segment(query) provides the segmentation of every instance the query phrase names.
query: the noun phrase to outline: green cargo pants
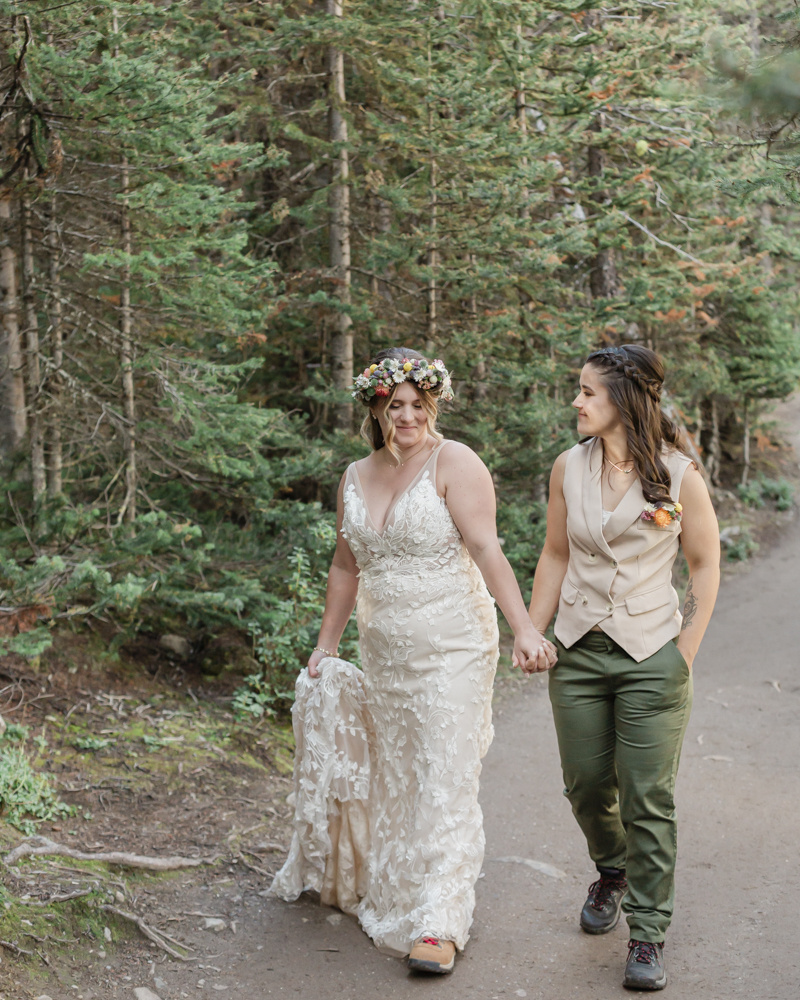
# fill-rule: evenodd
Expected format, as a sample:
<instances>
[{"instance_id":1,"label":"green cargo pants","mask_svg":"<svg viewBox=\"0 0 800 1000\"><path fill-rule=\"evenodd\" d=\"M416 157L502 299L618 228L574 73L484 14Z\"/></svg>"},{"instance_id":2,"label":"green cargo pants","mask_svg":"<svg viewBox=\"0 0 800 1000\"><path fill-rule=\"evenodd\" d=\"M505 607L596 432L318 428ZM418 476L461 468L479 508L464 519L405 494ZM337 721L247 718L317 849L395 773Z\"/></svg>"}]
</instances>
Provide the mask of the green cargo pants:
<instances>
[{"instance_id":1,"label":"green cargo pants","mask_svg":"<svg viewBox=\"0 0 800 1000\"><path fill-rule=\"evenodd\" d=\"M568 649L556 640L559 662L550 673L549 686L567 797L588 843L590 857L600 867L626 869L630 889L623 904L632 938L650 942L663 942L674 907L674 874L677 844L677 827L673 797L681 747L692 704L692 678L685 661L672 640L639 664L602 632L590 632Z\"/></svg>"}]
</instances>

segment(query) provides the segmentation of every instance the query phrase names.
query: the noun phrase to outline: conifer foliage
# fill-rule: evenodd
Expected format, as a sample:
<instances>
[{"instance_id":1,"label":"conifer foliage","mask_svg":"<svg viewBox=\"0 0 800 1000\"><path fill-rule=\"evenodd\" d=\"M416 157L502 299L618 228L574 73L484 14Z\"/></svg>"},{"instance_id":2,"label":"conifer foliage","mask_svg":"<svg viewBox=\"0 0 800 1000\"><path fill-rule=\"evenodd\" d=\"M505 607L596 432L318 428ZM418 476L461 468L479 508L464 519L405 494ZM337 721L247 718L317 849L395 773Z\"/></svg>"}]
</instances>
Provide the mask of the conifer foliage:
<instances>
[{"instance_id":1,"label":"conifer foliage","mask_svg":"<svg viewBox=\"0 0 800 1000\"><path fill-rule=\"evenodd\" d=\"M532 573L542 539L547 477L554 456L574 440L570 407L581 358L600 343L643 342L662 352L668 364L670 399L696 440L712 482L747 475L749 439L767 401L792 391L799 371L793 185L766 160L764 143L749 142L720 80L746 59L754 93L753 23L711 2L621 0L620 4L404 0L110 2L45 5L0 2L0 319L0 444L5 473L1 559L5 603L46 605L59 615L103 614L116 623L121 643L135 631L189 630L198 651L228 628L252 633L262 663L285 674L313 641L319 578L331 548L331 497L345 464L364 452L347 383L379 347L405 345L444 359L455 375L456 400L443 413L443 430L477 449L495 475L506 551L523 581Z\"/></svg>"}]
</instances>

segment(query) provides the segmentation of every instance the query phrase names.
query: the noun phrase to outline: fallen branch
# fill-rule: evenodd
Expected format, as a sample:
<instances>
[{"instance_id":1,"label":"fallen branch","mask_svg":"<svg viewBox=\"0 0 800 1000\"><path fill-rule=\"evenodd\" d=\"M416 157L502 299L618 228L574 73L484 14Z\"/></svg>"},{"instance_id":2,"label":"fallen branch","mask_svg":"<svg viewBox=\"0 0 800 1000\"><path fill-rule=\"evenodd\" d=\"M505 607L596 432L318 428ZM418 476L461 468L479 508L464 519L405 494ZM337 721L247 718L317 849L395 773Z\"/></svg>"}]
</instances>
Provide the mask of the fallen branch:
<instances>
[{"instance_id":1,"label":"fallen branch","mask_svg":"<svg viewBox=\"0 0 800 1000\"><path fill-rule=\"evenodd\" d=\"M3 940L0 940L0 946L10 950L19 955L33 956L35 952L21 948L17 945L15 943Z\"/></svg>"},{"instance_id":2,"label":"fallen branch","mask_svg":"<svg viewBox=\"0 0 800 1000\"><path fill-rule=\"evenodd\" d=\"M79 938L59 938L48 935L41 937L29 932L25 932L23 936L32 938L39 943L45 943L48 941L52 941L58 943L68 944L79 943Z\"/></svg>"},{"instance_id":3,"label":"fallen branch","mask_svg":"<svg viewBox=\"0 0 800 1000\"><path fill-rule=\"evenodd\" d=\"M41 900L31 900L19 899L18 902L30 906L44 907L54 903L59 903L84 896L91 895L94 890L90 889L85 889L66 894L54 896Z\"/></svg>"},{"instance_id":4,"label":"fallen branch","mask_svg":"<svg viewBox=\"0 0 800 1000\"><path fill-rule=\"evenodd\" d=\"M208 858L188 858L177 856L159 858L138 855L126 852L111 852L91 853L83 852L55 842L41 836L34 836L27 838L2 859L7 866L14 863L23 856L58 855L84 861L98 861L135 868L140 868L158 871L168 871L188 867L194 867L215 862L219 858L218 854Z\"/></svg>"},{"instance_id":5,"label":"fallen branch","mask_svg":"<svg viewBox=\"0 0 800 1000\"><path fill-rule=\"evenodd\" d=\"M136 924L142 934L163 950L178 960L185 962L195 961L196 959L182 955L168 944L166 939L175 941L174 937L170 938L163 932L150 926L140 917L122 910L110 904L103 904L99 908L103 911L115 914ZM193 950L186 945L175 942L181 947L188 951Z\"/></svg>"},{"instance_id":6,"label":"fallen branch","mask_svg":"<svg viewBox=\"0 0 800 1000\"><path fill-rule=\"evenodd\" d=\"M264 877L272 877L273 873L257 865L255 865L249 862L240 853L236 860L250 870ZM259 857L256 855L252 855L250 856Z\"/></svg>"},{"instance_id":7,"label":"fallen branch","mask_svg":"<svg viewBox=\"0 0 800 1000\"><path fill-rule=\"evenodd\" d=\"M280 843L270 841L265 843L256 845L246 852L252 854L257 857L259 853L270 853L275 852L284 853L288 853L288 848Z\"/></svg>"}]
</instances>

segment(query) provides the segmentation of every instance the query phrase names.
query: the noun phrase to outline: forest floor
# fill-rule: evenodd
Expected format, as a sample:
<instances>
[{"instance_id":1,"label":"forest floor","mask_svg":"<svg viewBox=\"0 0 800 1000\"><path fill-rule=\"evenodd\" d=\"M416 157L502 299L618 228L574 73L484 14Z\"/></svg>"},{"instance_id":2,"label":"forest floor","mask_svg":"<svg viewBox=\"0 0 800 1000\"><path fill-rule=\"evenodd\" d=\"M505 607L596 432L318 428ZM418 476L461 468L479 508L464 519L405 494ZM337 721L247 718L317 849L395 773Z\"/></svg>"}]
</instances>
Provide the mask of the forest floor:
<instances>
[{"instance_id":1,"label":"forest floor","mask_svg":"<svg viewBox=\"0 0 800 1000\"><path fill-rule=\"evenodd\" d=\"M133 993L144 986L162 1000L208 995L240 1000L301 993L314 1000L367 1000L379 995L412 997L424 990L448 997L606 1000L620 995L626 936L622 926L604 939L581 936L576 919L593 872L562 791L545 681L501 677L495 697L496 739L485 762L482 799L486 820L487 852L471 941L453 976L433 982L409 976L403 964L374 950L353 920L304 898L287 907L264 894L289 842L292 737L288 724L242 724L229 711L234 677L203 680L171 662L153 676L128 664L97 661L96 647L77 637L57 661L32 666L7 657L0 673L19 696L19 708L6 719L27 726L38 752L37 769L47 770L75 814L40 826L38 834L86 852L118 851L206 860L210 863L161 874L53 856L26 858L4 869L0 891L0 999L153 1000ZM798 962L791 917L800 882L795 865L800 785L798 772L800 687L796 672L800 617L789 610L800 581L800 518L792 511L746 513L730 493L720 507L724 524L749 523L762 548L756 559L731 565L695 673L695 707L685 746L678 795L682 822L677 911L667 950L674 1000L756 997L760 1000L795 1000ZM160 938L187 961L177 960L139 933L129 919L98 907L104 904L138 917L169 936ZM765 448L767 472L792 475L794 455ZM790 435L800 436L800 400L779 411ZM8 849L24 839L18 830L0 822L0 845ZM524 863L542 861L564 873L552 879ZM87 889L92 894L39 905Z\"/></svg>"}]
</instances>

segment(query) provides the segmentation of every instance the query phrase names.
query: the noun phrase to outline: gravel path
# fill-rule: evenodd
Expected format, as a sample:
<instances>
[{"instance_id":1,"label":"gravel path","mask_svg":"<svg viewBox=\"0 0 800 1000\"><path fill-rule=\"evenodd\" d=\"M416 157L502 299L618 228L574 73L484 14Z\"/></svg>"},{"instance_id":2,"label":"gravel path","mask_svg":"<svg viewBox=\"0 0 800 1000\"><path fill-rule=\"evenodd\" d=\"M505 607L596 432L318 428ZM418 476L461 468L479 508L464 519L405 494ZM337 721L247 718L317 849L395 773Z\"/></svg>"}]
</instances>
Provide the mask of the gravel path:
<instances>
[{"instance_id":1,"label":"gravel path","mask_svg":"<svg viewBox=\"0 0 800 1000\"><path fill-rule=\"evenodd\" d=\"M158 963L160 999L207 996L249 1000L301 994L309 1000L372 1000L377 997L506 998L605 1000L630 995L620 987L627 937L623 924L606 937L592 938L579 932L577 918L593 871L562 790L549 702L542 679L509 685L497 701L495 742L485 762L481 791L488 843L472 939L453 976L434 980L410 977L403 963L377 953L353 920L304 899L289 906L234 885L195 889L197 912L211 904L237 916L237 934L203 935L210 957L192 966ZM800 896L797 855L800 820L800 674L797 667L800 644L800 518L792 518L776 548L724 583L717 610L695 668L695 707L686 738L677 794L681 821L676 914L666 948L672 1000L795 1000L800 994L797 947L792 914ZM560 878L523 863L525 859L560 870ZM113 996L133 995L136 977ZM800 405L793 405L792 417L799 427Z\"/></svg>"}]
</instances>

